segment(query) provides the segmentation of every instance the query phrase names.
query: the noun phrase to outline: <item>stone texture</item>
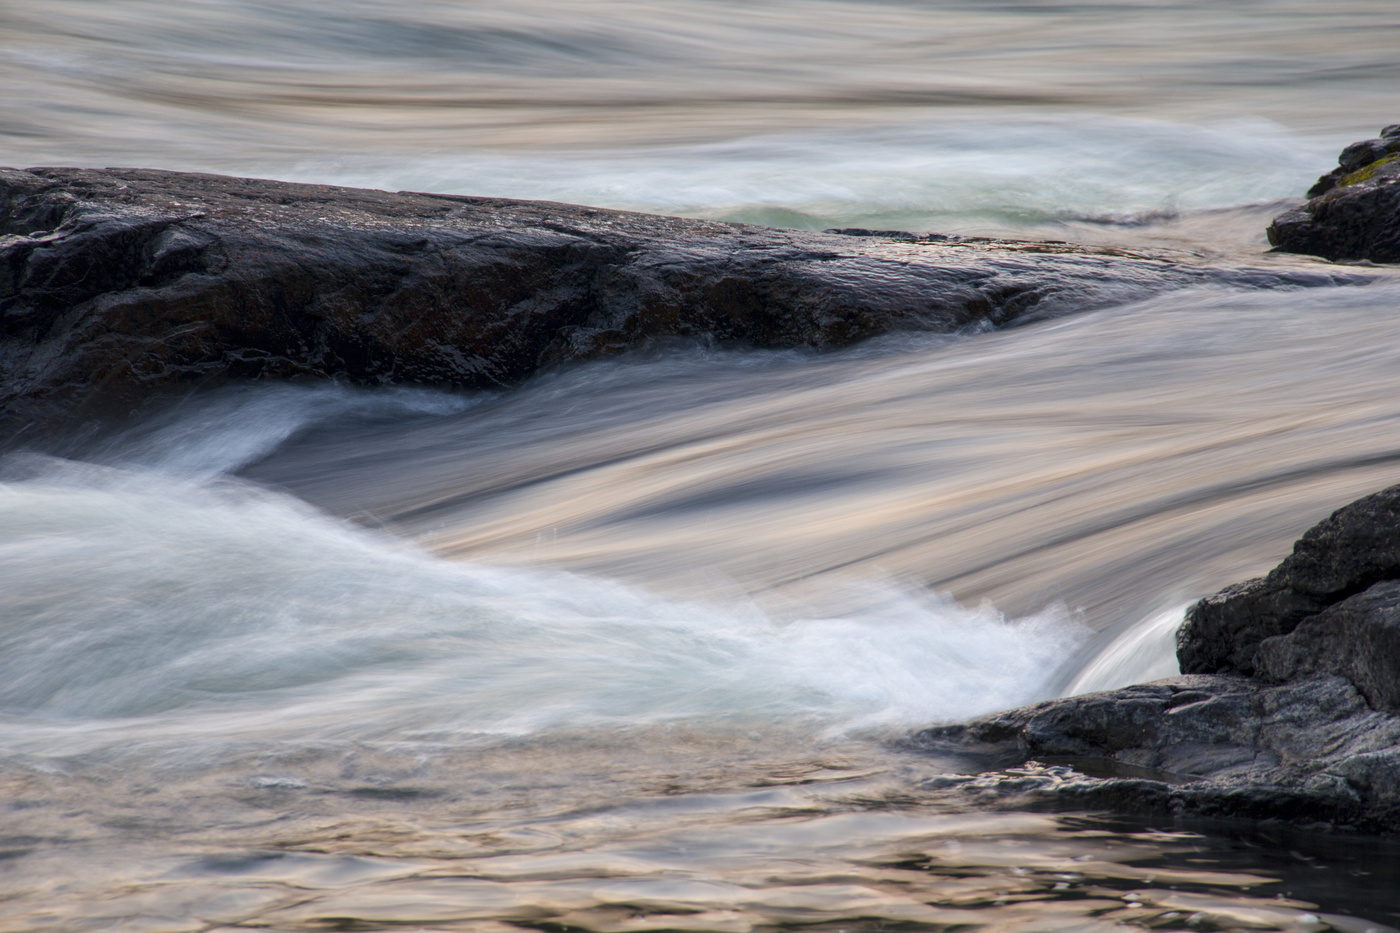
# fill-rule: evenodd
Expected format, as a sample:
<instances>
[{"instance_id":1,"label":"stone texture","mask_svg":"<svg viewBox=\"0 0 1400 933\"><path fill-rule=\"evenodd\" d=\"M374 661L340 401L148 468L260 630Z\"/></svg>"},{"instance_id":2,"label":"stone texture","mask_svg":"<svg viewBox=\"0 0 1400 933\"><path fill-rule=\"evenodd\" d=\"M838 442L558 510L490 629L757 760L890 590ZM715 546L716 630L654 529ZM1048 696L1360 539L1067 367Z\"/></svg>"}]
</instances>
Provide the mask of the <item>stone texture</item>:
<instances>
[{"instance_id":1,"label":"stone texture","mask_svg":"<svg viewBox=\"0 0 1400 933\"><path fill-rule=\"evenodd\" d=\"M1365 260L1378 263L1400 263L1400 124L1385 127L1378 138L1354 143L1342 151L1337 168L1325 175L1308 191L1309 202L1276 218L1266 232L1270 243L1280 251L1320 256L1332 260Z\"/></svg>"},{"instance_id":2,"label":"stone texture","mask_svg":"<svg viewBox=\"0 0 1400 933\"><path fill-rule=\"evenodd\" d=\"M1372 707L1400 713L1400 581L1388 580L1338 603L1300 623L1291 633L1262 640L1253 660L1259 677L1281 683L1323 672L1345 677L1364 695Z\"/></svg>"},{"instance_id":3,"label":"stone texture","mask_svg":"<svg viewBox=\"0 0 1400 933\"><path fill-rule=\"evenodd\" d=\"M1127 812L1285 820L1383 834L1400 834L1400 718L1372 708L1362 694L1344 677L1323 675L1275 686L1235 675L1188 675L1147 685L1050 701L961 725L928 729L914 736L913 745L934 752L972 753L1015 765L978 774L942 776L925 783L926 793L961 796L978 805L1105 809Z\"/></svg>"},{"instance_id":4,"label":"stone texture","mask_svg":"<svg viewBox=\"0 0 1400 933\"><path fill-rule=\"evenodd\" d=\"M1178 635L1178 657L1183 673L1255 672L1254 654L1265 639L1291 632L1302 620L1383 580L1400 578L1400 486L1394 486L1348 505L1307 531L1294 546L1293 553L1265 577L1232 586L1192 606Z\"/></svg>"},{"instance_id":5,"label":"stone texture","mask_svg":"<svg viewBox=\"0 0 1400 933\"><path fill-rule=\"evenodd\" d=\"M536 202L372 191L146 170L4 169L0 171L0 439L125 410L153 395L234 379L339 379L362 384L411 383L465 388L513 384L550 365L614 353L649 340L678 337L762 347L836 347L895 330L950 331L1011 325L1204 282L1250 286L1323 285L1352 280L1338 275L1211 269L1147 256L1049 243L1021 243L857 231L821 233L771 229Z\"/></svg>"},{"instance_id":6,"label":"stone texture","mask_svg":"<svg viewBox=\"0 0 1400 933\"><path fill-rule=\"evenodd\" d=\"M1226 588L1190 609L1177 640L1183 676L1120 690L1054 700L963 724L925 730L913 740L923 749L976 754L1001 769L934 779L928 793L965 796L985 805L1066 807L1282 820L1400 835L1400 485L1348 504L1306 532L1278 567L1264 577Z\"/></svg>"}]
</instances>

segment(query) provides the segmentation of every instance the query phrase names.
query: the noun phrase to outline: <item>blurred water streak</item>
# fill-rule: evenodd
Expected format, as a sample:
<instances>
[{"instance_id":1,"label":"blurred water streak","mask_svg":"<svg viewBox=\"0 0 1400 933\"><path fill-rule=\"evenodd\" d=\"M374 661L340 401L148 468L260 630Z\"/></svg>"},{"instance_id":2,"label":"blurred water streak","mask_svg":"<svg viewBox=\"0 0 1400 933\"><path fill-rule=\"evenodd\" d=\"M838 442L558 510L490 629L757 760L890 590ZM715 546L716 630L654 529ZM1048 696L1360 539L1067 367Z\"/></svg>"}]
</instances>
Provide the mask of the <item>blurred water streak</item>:
<instances>
[{"instance_id":1,"label":"blurred water streak","mask_svg":"<svg viewBox=\"0 0 1400 933\"><path fill-rule=\"evenodd\" d=\"M959 229L1178 211L1294 196L1341 145L1386 120L1399 70L1400 22L1387 0L1349 0L1321 5L1300 0L974 3L891 0L791 0L758 4L710 0L464 2L353 0L311 5L280 0L209 0L181 5L179 15L153 0L13 0L0 9L0 162L12 164L133 164L398 188L555 199L802 226L853 225Z\"/></svg>"}]
</instances>

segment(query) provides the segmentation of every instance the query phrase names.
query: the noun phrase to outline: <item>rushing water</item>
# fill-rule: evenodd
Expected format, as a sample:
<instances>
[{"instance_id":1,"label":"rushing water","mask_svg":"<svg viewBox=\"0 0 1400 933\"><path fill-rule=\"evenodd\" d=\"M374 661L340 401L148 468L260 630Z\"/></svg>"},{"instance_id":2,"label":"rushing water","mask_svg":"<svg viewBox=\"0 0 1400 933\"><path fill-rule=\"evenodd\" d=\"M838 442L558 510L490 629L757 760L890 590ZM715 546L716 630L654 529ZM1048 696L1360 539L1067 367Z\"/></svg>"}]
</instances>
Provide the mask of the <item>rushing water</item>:
<instances>
[{"instance_id":1,"label":"rushing water","mask_svg":"<svg viewBox=\"0 0 1400 933\"><path fill-rule=\"evenodd\" d=\"M1338 505L1400 479L1400 280L1379 268L1374 286L1253 294L1200 288L1002 333L891 337L827 355L674 345L542 375L514 391L475 393L256 385L196 397L41 451L8 451L0 474L0 929L27 930L842 930L1379 929L1400 920L1400 851L1392 844L1256 826L993 812L938 794L936 776L978 763L930 758L899 743L912 727L1173 673L1172 638L1184 604L1274 564L1299 532ZM805 227L860 226L1031 236L1187 250L1223 262L1307 266L1314 260L1265 255L1261 227L1350 141L1393 121L1400 29L1391 0L1206 2L561 0L289 3L279 0L13 0L0 6L0 164L133 164L395 188L543 198Z\"/></svg>"}]
</instances>

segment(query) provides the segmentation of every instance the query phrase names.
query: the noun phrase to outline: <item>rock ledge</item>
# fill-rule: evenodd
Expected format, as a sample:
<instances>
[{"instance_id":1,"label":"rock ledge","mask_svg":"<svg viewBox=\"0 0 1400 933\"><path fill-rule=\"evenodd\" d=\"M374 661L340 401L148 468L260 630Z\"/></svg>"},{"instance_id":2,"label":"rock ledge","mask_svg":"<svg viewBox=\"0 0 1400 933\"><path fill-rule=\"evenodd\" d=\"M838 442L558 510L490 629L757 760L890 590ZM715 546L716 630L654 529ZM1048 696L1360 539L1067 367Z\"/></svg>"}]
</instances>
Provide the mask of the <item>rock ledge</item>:
<instances>
[{"instance_id":1,"label":"rock ledge","mask_svg":"<svg viewBox=\"0 0 1400 933\"><path fill-rule=\"evenodd\" d=\"M473 388L513 384L550 365L614 353L653 339L678 337L765 348L843 346L889 331L951 331L1012 325L1204 283L1249 287L1329 285L1360 278L1318 273L1209 268L1147 254L1039 243L925 237L868 231L816 232L771 229L539 202L375 191L147 170L0 169L0 439L104 414L122 414L144 399L229 380L298 378Z\"/></svg>"},{"instance_id":2,"label":"rock ledge","mask_svg":"<svg viewBox=\"0 0 1400 933\"><path fill-rule=\"evenodd\" d=\"M1400 485L1349 504L1304 534L1287 558L1267 576L1233 586L1192 606L1177 639L1183 676L1124 689L1049 701L960 725L924 730L913 741L924 748L971 752L1022 765L1016 769L939 779L937 788L1008 806L1051 806L1282 820L1389 835L1400 834Z\"/></svg>"}]
</instances>

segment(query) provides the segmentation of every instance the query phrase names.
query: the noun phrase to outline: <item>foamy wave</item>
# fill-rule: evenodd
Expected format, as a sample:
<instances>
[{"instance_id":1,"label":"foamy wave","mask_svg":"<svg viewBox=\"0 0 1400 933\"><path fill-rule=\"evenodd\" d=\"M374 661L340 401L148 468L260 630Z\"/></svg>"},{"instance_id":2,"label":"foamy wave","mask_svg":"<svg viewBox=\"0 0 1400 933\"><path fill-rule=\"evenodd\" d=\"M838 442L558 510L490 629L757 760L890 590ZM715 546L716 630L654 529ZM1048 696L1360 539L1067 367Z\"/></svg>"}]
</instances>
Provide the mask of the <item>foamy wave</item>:
<instances>
[{"instance_id":1,"label":"foamy wave","mask_svg":"<svg viewBox=\"0 0 1400 933\"><path fill-rule=\"evenodd\" d=\"M52 752L82 732L101 742L193 736L457 738L485 733L527 734L556 729L680 721L734 724L808 720L824 729L957 718L1037 699L1087 632L1059 611L1013 621L988 608L969 610L941 597L891 590L857 616L776 623L750 604L713 605L664 599L627 586L560 571L488 567L440 560L392 538L333 521L296 500L243 484L190 482L147 471L124 471L49 460L46 469L0 486L0 704L9 722L7 744L33 742Z\"/></svg>"}]
</instances>

